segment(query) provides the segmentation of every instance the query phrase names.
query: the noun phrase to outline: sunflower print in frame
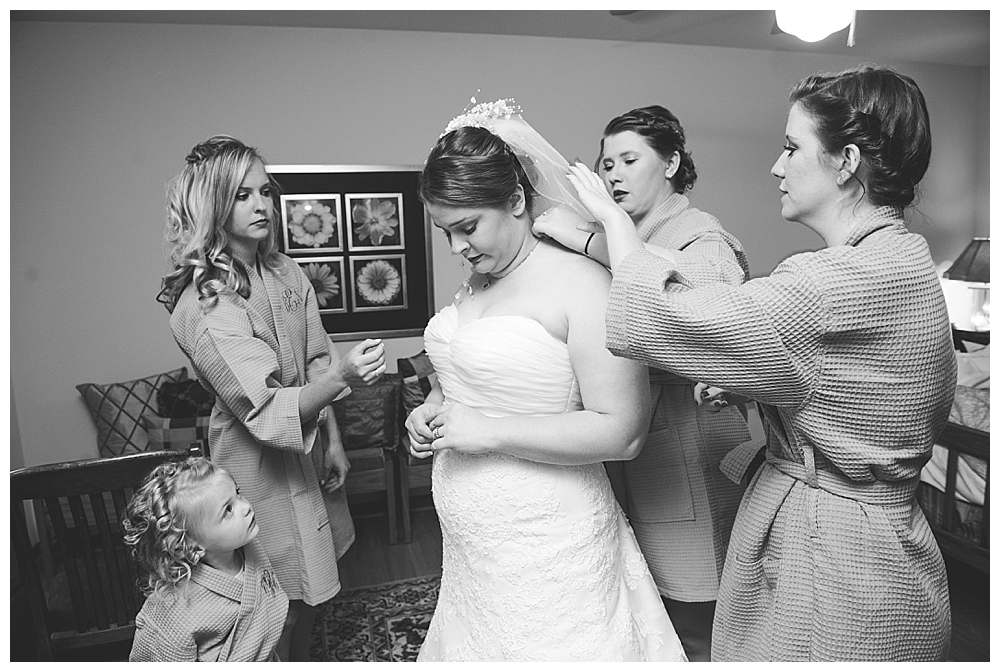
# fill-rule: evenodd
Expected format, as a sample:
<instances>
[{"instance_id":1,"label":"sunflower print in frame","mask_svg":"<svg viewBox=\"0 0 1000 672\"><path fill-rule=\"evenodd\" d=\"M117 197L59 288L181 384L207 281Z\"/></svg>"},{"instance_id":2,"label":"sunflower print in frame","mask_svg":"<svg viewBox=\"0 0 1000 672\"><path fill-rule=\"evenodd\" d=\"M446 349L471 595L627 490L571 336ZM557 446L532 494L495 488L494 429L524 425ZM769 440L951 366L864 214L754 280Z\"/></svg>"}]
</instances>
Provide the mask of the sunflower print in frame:
<instances>
[{"instance_id":1,"label":"sunflower print in frame","mask_svg":"<svg viewBox=\"0 0 1000 672\"><path fill-rule=\"evenodd\" d=\"M312 287L316 298L320 314L343 313L347 312L343 278L344 268L344 258L327 258L313 258L296 260Z\"/></svg>"},{"instance_id":2,"label":"sunflower print in frame","mask_svg":"<svg viewBox=\"0 0 1000 672\"><path fill-rule=\"evenodd\" d=\"M387 255L376 257L355 257L350 260L353 283L352 301L354 312L393 310L407 309L405 259L403 255Z\"/></svg>"}]
</instances>

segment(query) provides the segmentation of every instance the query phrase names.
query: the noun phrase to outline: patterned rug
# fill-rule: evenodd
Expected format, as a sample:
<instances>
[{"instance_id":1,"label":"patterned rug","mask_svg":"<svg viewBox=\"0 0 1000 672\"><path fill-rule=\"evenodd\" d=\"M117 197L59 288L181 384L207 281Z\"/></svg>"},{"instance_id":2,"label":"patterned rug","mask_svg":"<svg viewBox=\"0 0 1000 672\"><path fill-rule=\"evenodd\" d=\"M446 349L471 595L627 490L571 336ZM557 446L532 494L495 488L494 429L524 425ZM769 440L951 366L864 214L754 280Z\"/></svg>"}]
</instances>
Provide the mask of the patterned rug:
<instances>
[{"instance_id":1,"label":"patterned rug","mask_svg":"<svg viewBox=\"0 0 1000 672\"><path fill-rule=\"evenodd\" d=\"M435 575L345 591L321 606L317 614L311 641L311 661L415 661L419 648L423 641L437 601L440 577Z\"/></svg>"}]
</instances>

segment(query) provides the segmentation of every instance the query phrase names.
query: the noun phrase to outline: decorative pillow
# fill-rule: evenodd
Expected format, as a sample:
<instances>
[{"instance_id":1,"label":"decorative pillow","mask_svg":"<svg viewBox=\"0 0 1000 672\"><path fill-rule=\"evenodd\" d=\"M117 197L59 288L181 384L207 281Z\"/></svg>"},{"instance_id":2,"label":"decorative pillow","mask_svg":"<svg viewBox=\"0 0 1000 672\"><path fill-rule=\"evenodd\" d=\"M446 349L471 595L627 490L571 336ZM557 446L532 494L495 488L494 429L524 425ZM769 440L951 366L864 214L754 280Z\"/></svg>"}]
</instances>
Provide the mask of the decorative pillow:
<instances>
[{"instance_id":1,"label":"decorative pillow","mask_svg":"<svg viewBox=\"0 0 1000 672\"><path fill-rule=\"evenodd\" d=\"M99 453L102 457L111 457L129 453L146 452L148 445L148 436L139 421L144 413L156 414L158 410L156 396L159 389L163 384L188 379L186 366L175 370L136 380L107 384L80 384L75 387L83 397L97 426L98 433L97 442Z\"/></svg>"},{"instance_id":2,"label":"decorative pillow","mask_svg":"<svg viewBox=\"0 0 1000 672\"><path fill-rule=\"evenodd\" d=\"M397 369L401 378L401 396L403 404L404 419L417 407L423 403L436 381L436 374L428 356L424 350L411 357L397 359Z\"/></svg>"},{"instance_id":3,"label":"decorative pillow","mask_svg":"<svg viewBox=\"0 0 1000 672\"><path fill-rule=\"evenodd\" d=\"M172 418L187 418L197 416L207 416L211 414L215 399L213 394L205 389L196 378L172 383L164 383L160 388L157 395L158 407L158 413L161 417Z\"/></svg>"},{"instance_id":4,"label":"decorative pillow","mask_svg":"<svg viewBox=\"0 0 1000 672\"><path fill-rule=\"evenodd\" d=\"M210 417L205 415L191 417L171 418L165 418L148 414L144 414L141 418L141 422L148 435L149 443L148 450L152 451L167 450L178 452L185 452L190 448L192 443L200 443L204 457L210 457L208 449L208 437Z\"/></svg>"},{"instance_id":5,"label":"decorative pillow","mask_svg":"<svg viewBox=\"0 0 1000 672\"><path fill-rule=\"evenodd\" d=\"M343 440L345 449L349 451L376 447L394 451L398 441L398 410L400 387L400 374L386 373L373 385L365 387L360 386L352 387L352 394L332 403Z\"/></svg>"},{"instance_id":6,"label":"decorative pillow","mask_svg":"<svg viewBox=\"0 0 1000 672\"><path fill-rule=\"evenodd\" d=\"M967 352L956 352L958 368L958 374L957 385L983 389L990 389L990 345L983 346L971 343L966 343Z\"/></svg>"}]
</instances>

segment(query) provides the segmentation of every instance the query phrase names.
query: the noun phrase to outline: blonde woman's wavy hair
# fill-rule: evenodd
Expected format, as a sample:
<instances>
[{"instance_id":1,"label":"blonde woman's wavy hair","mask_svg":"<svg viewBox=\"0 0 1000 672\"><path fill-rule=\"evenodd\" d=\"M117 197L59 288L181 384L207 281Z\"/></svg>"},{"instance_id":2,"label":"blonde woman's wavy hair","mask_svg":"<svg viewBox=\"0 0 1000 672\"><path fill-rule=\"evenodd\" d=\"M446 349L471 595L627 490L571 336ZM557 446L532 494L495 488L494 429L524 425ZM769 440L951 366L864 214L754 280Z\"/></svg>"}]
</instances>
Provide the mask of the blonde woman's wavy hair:
<instances>
[{"instance_id":1,"label":"blonde woman's wavy hair","mask_svg":"<svg viewBox=\"0 0 1000 672\"><path fill-rule=\"evenodd\" d=\"M229 476L228 472L204 458L192 457L184 460L168 461L154 468L130 499L122 523L124 539L144 576L140 584L144 594L164 594L172 591L191 576L192 569L202 557L204 550L190 534L192 524L191 515L200 504L199 489L219 475Z\"/></svg>"},{"instance_id":2,"label":"blonde woman's wavy hair","mask_svg":"<svg viewBox=\"0 0 1000 672\"><path fill-rule=\"evenodd\" d=\"M186 167L167 184L165 240L170 247L169 260L173 270L162 278L162 287L157 299L172 313L181 294L190 282L194 282L203 309L208 309L216 303L219 294L234 293L248 299L250 288L249 278L241 263L237 263L228 248L229 236L226 226L233 209L238 190L255 160L267 165L259 151L228 135L215 135L194 147L186 158ZM275 270L281 268L275 225L271 227L259 249L264 265ZM279 185L268 175L272 193L272 221L279 208Z\"/></svg>"}]
</instances>

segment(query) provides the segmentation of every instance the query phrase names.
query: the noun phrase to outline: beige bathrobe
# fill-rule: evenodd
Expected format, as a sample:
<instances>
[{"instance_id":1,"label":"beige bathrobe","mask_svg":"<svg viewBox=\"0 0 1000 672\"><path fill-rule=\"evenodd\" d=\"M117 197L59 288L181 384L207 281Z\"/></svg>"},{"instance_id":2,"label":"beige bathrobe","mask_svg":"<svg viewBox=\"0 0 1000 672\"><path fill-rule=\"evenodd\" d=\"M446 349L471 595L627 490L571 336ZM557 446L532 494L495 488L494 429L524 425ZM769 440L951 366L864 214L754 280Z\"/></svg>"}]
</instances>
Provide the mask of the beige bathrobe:
<instances>
[{"instance_id":1,"label":"beige bathrobe","mask_svg":"<svg viewBox=\"0 0 1000 672\"><path fill-rule=\"evenodd\" d=\"M950 636L950 611L946 573L939 549L914 496L920 473L948 416L956 383L956 364L945 302L925 240L906 229L899 209L883 206L855 225L844 245L789 257L769 276L736 287L719 284L677 293L670 288L683 279L669 262L644 251L626 257L614 278L608 314L608 347L614 352L763 401L768 443L767 462L747 489L735 523L720 588L713 637L713 660L944 660Z\"/></svg>"},{"instance_id":2,"label":"beige bathrobe","mask_svg":"<svg viewBox=\"0 0 1000 672\"><path fill-rule=\"evenodd\" d=\"M297 400L301 387L324 372L337 356L321 323L313 287L294 261L283 255L284 267L276 272L260 264L262 275L250 268L251 292L248 300L236 295L220 295L215 307L202 312L193 283L184 290L169 321L176 341L190 360L199 380L217 397L208 432L212 460L229 471L253 507L260 527L259 539L288 598L316 606L336 595L341 590L336 561L354 540L354 529L342 488L333 497L322 493L310 451L326 449L325 427L316 419L300 422Z\"/></svg>"},{"instance_id":3,"label":"beige bathrobe","mask_svg":"<svg viewBox=\"0 0 1000 672\"><path fill-rule=\"evenodd\" d=\"M652 412L648 436L640 455L630 462L607 462L607 469L618 499L629 520L660 593L671 599L688 602L715 601L733 523L745 487L728 479L719 468L724 455L751 438L744 418L734 406L714 413L696 404L693 397L694 381L650 367ZM643 220L637 231L643 241L671 250L692 273L686 278L693 287L716 282L738 285L748 279L748 266L743 248L737 239L725 231L716 218L691 206L688 197L675 193Z\"/></svg>"}]
</instances>

